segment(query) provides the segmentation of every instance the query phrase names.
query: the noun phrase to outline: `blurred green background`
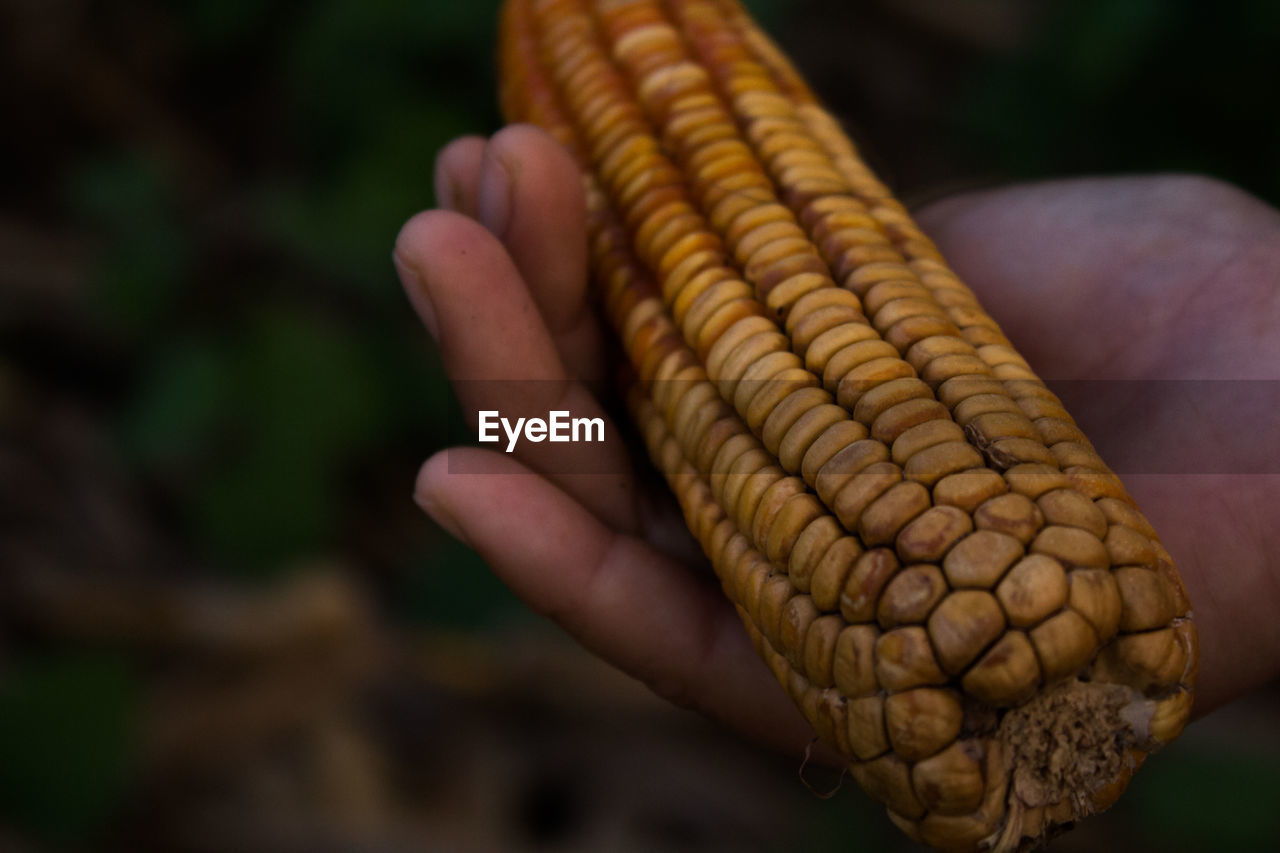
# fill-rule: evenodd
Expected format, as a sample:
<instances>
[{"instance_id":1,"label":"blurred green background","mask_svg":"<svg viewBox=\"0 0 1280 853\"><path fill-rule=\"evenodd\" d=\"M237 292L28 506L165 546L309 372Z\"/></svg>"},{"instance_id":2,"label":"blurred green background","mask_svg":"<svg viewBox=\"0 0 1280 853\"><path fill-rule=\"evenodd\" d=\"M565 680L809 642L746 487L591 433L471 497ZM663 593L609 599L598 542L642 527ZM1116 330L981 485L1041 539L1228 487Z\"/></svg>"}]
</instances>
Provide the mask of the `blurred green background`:
<instances>
[{"instance_id":1,"label":"blurred green background","mask_svg":"<svg viewBox=\"0 0 1280 853\"><path fill-rule=\"evenodd\" d=\"M391 272L390 246L402 221L431 203L432 156L451 137L497 130L492 50L496 3L419 0L8 0L0 6L3 189L0 223L0 849L424 849L833 849L860 838L869 849L896 849L897 833L858 795L820 804L794 782L794 761L766 757L606 676L531 615L469 553L426 522L408 499L416 466L454 431L448 385ZM1279 5L1259 2L936 0L837 2L748 2L909 202L994 182L1085 173L1166 170L1203 171L1280 202ZM1280 844L1280 739L1266 722L1280 709L1274 688L1198 727L1143 774L1117 810L1054 849L1264 850ZM610 779L640 762L650 782L589 783L604 762ZM684 773L683 806L650 790ZM779 802L775 810L742 808L752 797ZM751 770L725 774L725 756ZM461 777L476 790L458 800Z\"/></svg>"}]
</instances>

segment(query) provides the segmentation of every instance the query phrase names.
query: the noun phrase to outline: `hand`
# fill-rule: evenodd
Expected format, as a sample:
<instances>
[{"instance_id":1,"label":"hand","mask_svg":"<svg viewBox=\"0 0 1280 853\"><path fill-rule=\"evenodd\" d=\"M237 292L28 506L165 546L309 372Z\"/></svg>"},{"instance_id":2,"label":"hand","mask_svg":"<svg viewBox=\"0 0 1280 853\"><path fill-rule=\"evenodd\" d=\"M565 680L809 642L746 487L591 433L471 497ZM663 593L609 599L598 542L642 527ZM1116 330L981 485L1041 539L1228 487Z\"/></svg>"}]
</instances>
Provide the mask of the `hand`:
<instances>
[{"instance_id":1,"label":"hand","mask_svg":"<svg viewBox=\"0 0 1280 853\"><path fill-rule=\"evenodd\" d=\"M1142 177L1044 183L950 198L919 212L919 221L1042 376L1065 379L1280 378L1280 213L1216 181L1186 177ZM657 520L611 424L606 443L569 445L583 474L566 474L563 445L520 443L513 455L476 449L445 450L425 462L416 484L416 499L441 526L474 548L515 592L589 648L680 705L694 707L756 738L793 753L810 741L813 731L774 683L717 586L691 564L653 543L674 541L670 518ZM576 166L558 145L538 129L513 125L490 139L462 138L441 151L435 169L441 209L415 216L398 235L394 259L407 293L437 343L465 413L495 408L505 415L569 409L575 417L606 417L590 390L609 377L606 335L588 300L584 208ZM1127 485L1177 561L1193 603L1203 647L1196 711L1201 714L1280 673L1280 564L1280 474L1166 475L1126 476ZM1189 430L1158 411L1141 429L1174 449ZM1222 430L1228 441L1252 440L1230 412L1212 412L1206 430ZM473 380L534 380L503 385ZM481 466L483 475L450 473Z\"/></svg>"}]
</instances>

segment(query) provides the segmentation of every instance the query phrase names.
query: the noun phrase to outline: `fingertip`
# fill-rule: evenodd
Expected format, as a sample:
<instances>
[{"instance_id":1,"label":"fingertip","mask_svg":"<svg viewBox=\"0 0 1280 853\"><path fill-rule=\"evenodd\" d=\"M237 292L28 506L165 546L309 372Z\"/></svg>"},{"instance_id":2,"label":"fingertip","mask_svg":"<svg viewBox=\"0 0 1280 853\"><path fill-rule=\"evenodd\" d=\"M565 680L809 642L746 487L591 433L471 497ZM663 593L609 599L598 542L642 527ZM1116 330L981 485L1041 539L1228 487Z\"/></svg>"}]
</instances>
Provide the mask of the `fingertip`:
<instances>
[{"instance_id":1,"label":"fingertip","mask_svg":"<svg viewBox=\"0 0 1280 853\"><path fill-rule=\"evenodd\" d=\"M418 213L405 223L396 237L392 254L392 261L407 297L432 337L438 341L440 336L438 314L433 293L433 264L446 248L453 248L465 255L468 250L479 251L483 248L476 244L483 233L474 222L461 214L443 210L429 210Z\"/></svg>"},{"instance_id":2,"label":"fingertip","mask_svg":"<svg viewBox=\"0 0 1280 853\"><path fill-rule=\"evenodd\" d=\"M438 525L455 538L469 545L463 528L458 521L455 509L450 502L445 482L448 472L448 458L449 450L442 450L434 454L423 463L415 479L413 498L416 504Z\"/></svg>"},{"instance_id":3,"label":"fingertip","mask_svg":"<svg viewBox=\"0 0 1280 853\"><path fill-rule=\"evenodd\" d=\"M443 481L448 471L448 455L450 451L446 449L438 451L430 456L420 467L414 482L413 493L414 500L421 505L425 502L435 501L443 489Z\"/></svg>"},{"instance_id":4,"label":"fingertip","mask_svg":"<svg viewBox=\"0 0 1280 853\"><path fill-rule=\"evenodd\" d=\"M464 215L474 217L477 212L477 195L482 163L487 142L482 136L470 135L453 140L439 151L434 164L433 179L437 206L442 209L455 211Z\"/></svg>"},{"instance_id":5,"label":"fingertip","mask_svg":"<svg viewBox=\"0 0 1280 853\"><path fill-rule=\"evenodd\" d=\"M511 167L506 163L509 158L513 165L519 166L518 159L503 156L497 146L491 145L486 148L480 170L476 203L477 219L499 239L503 239L508 229L513 203L514 182Z\"/></svg>"},{"instance_id":6,"label":"fingertip","mask_svg":"<svg viewBox=\"0 0 1280 853\"><path fill-rule=\"evenodd\" d=\"M578 321L586 304L587 258L586 225L586 203L580 170L568 151L546 132L531 125L510 125L494 136L485 150L478 202L481 219L502 240L530 288L552 333L568 330Z\"/></svg>"}]
</instances>

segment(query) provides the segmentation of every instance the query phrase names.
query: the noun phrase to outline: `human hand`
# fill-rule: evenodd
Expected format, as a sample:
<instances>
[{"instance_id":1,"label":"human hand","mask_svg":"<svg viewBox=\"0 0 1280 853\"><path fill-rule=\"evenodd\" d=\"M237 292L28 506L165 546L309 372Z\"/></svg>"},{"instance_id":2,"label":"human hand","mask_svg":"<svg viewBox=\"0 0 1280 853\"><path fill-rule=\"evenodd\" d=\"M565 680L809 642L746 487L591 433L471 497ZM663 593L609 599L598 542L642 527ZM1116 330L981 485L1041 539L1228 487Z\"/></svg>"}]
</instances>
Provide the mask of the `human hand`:
<instances>
[{"instance_id":1,"label":"human hand","mask_svg":"<svg viewBox=\"0 0 1280 853\"><path fill-rule=\"evenodd\" d=\"M1154 177L1055 182L954 197L923 210L917 218L1041 375L1063 379L1280 379L1280 260L1280 214L1237 190L1200 178ZM812 729L772 680L720 590L695 563L671 555L679 514L654 515L612 424L603 444L573 444L574 465L567 465L563 446L522 443L512 455L475 449L446 450L426 462L418 477L415 497L436 522L475 548L513 591L592 650L679 704L697 708L760 740L792 752L812 739ZM436 187L443 210L421 213L403 227L394 256L408 295L438 344L465 413L494 408L517 416L567 408L576 417L607 417L591 391L610 377L605 334L587 296L585 214L576 165L546 134L528 126L512 126L491 139L462 138L443 150L436 163ZM1126 475L1125 482L1175 557L1193 603L1203 648L1196 711L1202 714L1280 672L1280 571L1271 555L1279 551L1280 474L1190 474ZM1169 412L1155 412L1137 428L1170 453L1184 453L1225 429L1231 442L1254 440L1228 412L1211 412L1196 431ZM485 474L455 473L481 467Z\"/></svg>"}]
</instances>

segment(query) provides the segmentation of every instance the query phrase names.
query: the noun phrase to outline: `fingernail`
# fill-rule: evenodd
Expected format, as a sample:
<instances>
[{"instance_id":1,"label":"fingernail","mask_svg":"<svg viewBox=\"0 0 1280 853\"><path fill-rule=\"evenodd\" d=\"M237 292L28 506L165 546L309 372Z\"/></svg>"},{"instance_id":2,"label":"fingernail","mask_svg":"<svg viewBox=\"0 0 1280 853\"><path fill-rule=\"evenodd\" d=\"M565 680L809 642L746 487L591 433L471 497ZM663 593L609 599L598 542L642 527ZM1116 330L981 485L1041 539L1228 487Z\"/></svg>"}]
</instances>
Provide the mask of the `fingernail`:
<instances>
[{"instance_id":1,"label":"fingernail","mask_svg":"<svg viewBox=\"0 0 1280 853\"><path fill-rule=\"evenodd\" d=\"M439 337L435 311L430 299L429 291L423 284L414 267L402 258L398 249L393 251L392 260L403 287L421 321L433 338L438 341Z\"/></svg>"},{"instance_id":2,"label":"fingernail","mask_svg":"<svg viewBox=\"0 0 1280 853\"><path fill-rule=\"evenodd\" d=\"M415 492L414 499L421 509L439 526L453 537L469 547L472 547L452 513L451 508L439 496Z\"/></svg>"},{"instance_id":3,"label":"fingernail","mask_svg":"<svg viewBox=\"0 0 1280 853\"><path fill-rule=\"evenodd\" d=\"M486 156L480 179L478 198L478 217L481 223L497 237L502 238L508 226L511 212L512 181L506 165L496 157Z\"/></svg>"}]
</instances>

